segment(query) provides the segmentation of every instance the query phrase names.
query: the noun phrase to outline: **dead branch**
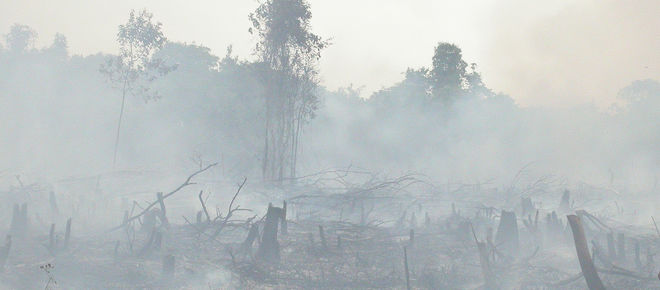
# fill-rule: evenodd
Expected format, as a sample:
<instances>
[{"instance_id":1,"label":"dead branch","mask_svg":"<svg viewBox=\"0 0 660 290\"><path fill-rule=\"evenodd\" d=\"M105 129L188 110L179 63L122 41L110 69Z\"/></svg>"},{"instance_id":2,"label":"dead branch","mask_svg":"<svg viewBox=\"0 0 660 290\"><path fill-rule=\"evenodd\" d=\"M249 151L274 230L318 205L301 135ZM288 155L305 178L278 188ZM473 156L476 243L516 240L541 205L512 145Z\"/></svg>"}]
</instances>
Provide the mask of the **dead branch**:
<instances>
[{"instance_id":1,"label":"dead branch","mask_svg":"<svg viewBox=\"0 0 660 290\"><path fill-rule=\"evenodd\" d=\"M203 190L200 190L200 192L198 196L200 202L204 212L207 219L207 223L210 223L210 217L206 206L202 198Z\"/></svg>"},{"instance_id":2,"label":"dead branch","mask_svg":"<svg viewBox=\"0 0 660 290\"><path fill-rule=\"evenodd\" d=\"M187 186L195 184L196 183L190 182L192 178L218 164L219 163L213 163L204 168L201 169L195 172L188 177L183 184L182 183L179 187L167 194L162 196L162 198L151 203L146 207L138 214L127 219L120 225L109 230L108 232L112 232L123 227L130 222L139 218L145 214L153 207L159 204L166 198L171 196Z\"/></svg>"},{"instance_id":3,"label":"dead branch","mask_svg":"<svg viewBox=\"0 0 660 290\"><path fill-rule=\"evenodd\" d=\"M233 214L236 210L237 211L241 210L238 205L236 208L232 208L234 202L241 190L244 186L247 180L246 176L243 181L239 186L230 203L228 208L228 212L223 221L214 234L212 236L214 240L222 230L226 224L228 220Z\"/></svg>"}]
</instances>

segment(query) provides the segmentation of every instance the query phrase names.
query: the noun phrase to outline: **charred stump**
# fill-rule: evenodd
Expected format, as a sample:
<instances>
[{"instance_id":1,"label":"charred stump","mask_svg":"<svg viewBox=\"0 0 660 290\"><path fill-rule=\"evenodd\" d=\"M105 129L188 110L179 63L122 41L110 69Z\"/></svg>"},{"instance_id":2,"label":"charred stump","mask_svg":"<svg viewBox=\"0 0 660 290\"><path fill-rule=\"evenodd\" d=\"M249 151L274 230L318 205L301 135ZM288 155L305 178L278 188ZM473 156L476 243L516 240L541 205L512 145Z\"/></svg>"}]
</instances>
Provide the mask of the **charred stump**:
<instances>
[{"instance_id":1,"label":"charred stump","mask_svg":"<svg viewBox=\"0 0 660 290\"><path fill-rule=\"evenodd\" d=\"M409 290L411 289L410 282L409 268L408 261L407 249L408 248L404 247L404 266L406 282L406 289Z\"/></svg>"},{"instance_id":2,"label":"charred stump","mask_svg":"<svg viewBox=\"0 0 660 290\"><path fill-rule=\"evenodd\" d=\"M6 237L5 244L1 249L0 247L0 272L3 270L6 264L11 248L12 240L11 235L7 235Z\"/></svg>"},{"instance_id":3,"label":"charred stump","mask_svg":"<svg viewBox=\"0 0 660 290\"><path fill-rule=\"evenodd\" d=\"M514 212L502 210L499 224L495 238L495 241L497 245L501 246L501 250L506 253L513 256L517 254L519 246L519 236L516 216Z\"/></svg>"},{"instance_id":4,"label":"charred stump","mask_svg":"<svg viewBox=\"0 0 660 290\"><path fill-rule=\"evenodd\" d=\"M263 261L271 263L279 263L280 257L280 246L277 238L278 228L278 224L281 218L282 212L282 208L274 207L270 203L267 211L265 223L261 240L257 253L257 257Z\"/></svg>"},{"instance_id":5,"label":"charred stump","mask_svg":"<svg viewBox=\"0 0 660 290\"><path fill-rule=\"evenodd\" d=\"M283 235L287 235L288 233L288 229L287 222L286 217L287 219L287 203L285 199L283 202L283 203L281 219L281 231Z\"/></svg>"},{"instance_id":6,"label":"charred stump","mask_svg":"<svg viewBox=\"0 0 660 290\"><path fill-rule=\"evenodd\" d=\"M559 211L562 212L570 212L571 207L570 202L570 192L567 190L565 190L562 195L559 207Z\"/></svg>"},{"instance_id":7,"label":"charred stump","mask_svg":"<svg viewBox=\"0 0 660 290\"><path fill-rule=\"evenodd\" d=\"M622 262L620 263L625 263L626 259L625 246L625 237L624 233L618 233L617 242L617 255L618 261Z\"/></svg>"},{"instance_id":8,"label":"charred stump","mask_svg":"<svg viewBox=\"0 0 660 290\"><path fill-rule=\"evenodd\" d=\"M642 269L642 264L640 254L640 245L639 240L635 239L634 246L635 264L637 268L638 269Z\"/></svg>"},{"instance_id":9,"label":"charred stump","mask_svg":"<svg viewBox=\"0 0 660 290\"><path fill-rule=\"evenodd\" d=\"M259 233L258 225L255 223L254 225L253 223L248 233L248 235L244 241L241 246L241 252L245 253L246 254L250 254L252 251L252 246Z\"/></svg>"}]
</instances>

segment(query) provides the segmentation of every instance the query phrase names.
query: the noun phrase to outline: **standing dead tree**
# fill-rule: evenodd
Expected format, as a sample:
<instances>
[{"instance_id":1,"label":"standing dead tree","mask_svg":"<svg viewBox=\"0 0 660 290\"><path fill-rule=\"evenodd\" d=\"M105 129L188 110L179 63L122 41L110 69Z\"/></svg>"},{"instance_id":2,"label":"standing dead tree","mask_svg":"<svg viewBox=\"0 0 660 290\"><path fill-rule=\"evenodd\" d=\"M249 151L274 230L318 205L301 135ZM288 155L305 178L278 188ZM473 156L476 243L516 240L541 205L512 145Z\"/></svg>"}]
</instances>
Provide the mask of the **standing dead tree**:
<instances>
[{"instance_id":1,"label":"standing dead tree","mask_svg":"<svg viewBox=\"0 0 660 290\"><path fill-rule=\"evenodd\" d=\"M409 268L408 261L407 247L404 246L404 266L406 282L406 289L409 290L411 289L410 282Z\"/></svg>"},{"instance_id":2,"label":"standing dead tree","mask_svg":"<svg viewBox=\"0 0 660 290\"><path fill-rule=\"evenodd\" d=\"M572 230L577 254L583 275L590 290L604 290L605 288L599 276L589 252L588 246L581 219L575 215L568 215L567 218Z\"/></svg>"}]
</instances>

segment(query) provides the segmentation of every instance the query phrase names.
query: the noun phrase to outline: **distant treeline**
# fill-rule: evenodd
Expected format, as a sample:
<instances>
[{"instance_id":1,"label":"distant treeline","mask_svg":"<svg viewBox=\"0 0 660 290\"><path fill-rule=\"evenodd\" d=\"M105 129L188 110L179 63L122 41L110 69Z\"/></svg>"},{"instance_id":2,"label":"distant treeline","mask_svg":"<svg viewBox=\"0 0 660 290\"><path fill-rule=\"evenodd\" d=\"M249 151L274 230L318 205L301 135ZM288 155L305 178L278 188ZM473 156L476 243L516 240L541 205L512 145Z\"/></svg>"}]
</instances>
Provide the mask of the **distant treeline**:
<instances>
[{"instance_id":1,"label":"distant treeline","mask_svg":"<svg viewBox=\"0 0 660 290\"><path fill-rule=\"evenodd\" d=\"M570 109L521 108L507 95L494 93L482 81L475 65L465 62L457 45L440 42L428 67L407 69L402 80L363 99L359 87L351 86L333 91L318 86L316 93L319 97L302 132L298 175L326 168L353 166L381 172L393 173L414 170L442 179L473 179L502 178L530 162L539 162L549 171L602 181L634 178L656 184L660 167L660 85L657 80L640 80L621 90L619 95L620 105L606 112L590 104ZM177 69L153 82L153 89L160 93L157 99L128 98L119 157L124 167L190 166L190 160L222 161L224 174L229 176L260 175L262 171L268 89L264 84L262 62L238 59L229 47L225 56L214 56L207 47L194 44L167 42L154 56ZM57 34L51 46L40 48L32 46L38 34L28 26L14 25L0 48L0 164L9 169L78 173L107 170L110 165L120 99L116 90L98 70L111 55L98 54L83 56L69 54L66 37Z\"/></svg>"}]
</instances>

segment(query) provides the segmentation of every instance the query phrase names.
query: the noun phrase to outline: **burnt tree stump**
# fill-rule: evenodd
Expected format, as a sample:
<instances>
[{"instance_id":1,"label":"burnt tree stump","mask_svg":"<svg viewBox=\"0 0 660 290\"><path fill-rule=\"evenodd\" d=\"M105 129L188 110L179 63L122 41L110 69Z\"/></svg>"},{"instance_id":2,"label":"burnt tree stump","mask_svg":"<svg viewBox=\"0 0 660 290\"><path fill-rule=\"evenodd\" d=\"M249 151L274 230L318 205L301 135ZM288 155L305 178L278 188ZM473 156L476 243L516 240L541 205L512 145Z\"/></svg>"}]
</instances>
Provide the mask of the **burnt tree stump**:
<instances>
[{"instance_id":1,"label":"burnt tree stump","mask_svg":"<svg viewBox=\"0 0 660 290\"><path fill-rule=\"evenodd\" d=\"M516 216L514 212L502 210L499 224L495 238L496 244L501 246L501 250L506 253L513 256L517 255L519 246L519 236Z\"/></svg>"},{"instance_id":2,"label":"burnt tree stump","mask_svg":"<svg viewBox=\"0 0 660 290\"><path fill-rule=\"evenodd\" d=\"M248 235L244 241L241 246L241 252L246 254L250 254L252 251L252 246L259 233L258 225L255 223L254 225L253 223L248 233Z\"/></svg>"},{"instance_id":3,"label":"burnt tree stump","mask_svg":"<svg viewBox=\"0 0 660 290\"><path fill-rule=\"evenodd\" d=\"M281 219L281 231L283 235L287 235L288 233L288 229L287 222L286 217L287 219L287 203L285 199L283 202L283 203Z\"/></svg>"},{"instance_id":4,"label":"burnt tree stump","mask_svg":"<svg viewBox=\"0 0 660 290\"><path fill-rule=\"evenodd\" d=\"M260 260L271 263L279 263L280 257L280 246L277 239L278 225L282 215L282 208L274 207L270 204L269 204L260 245L257 252L257 256Z\"/></svg>"},{"instance_id":5,"label":"burnt tree stump","mask_svg":"<svg viewBox=\"0 0 660 290\"><path fill-rule=\"evenodd\" d=\"M562 195L559 207L559 211L562 212L570 212L571 208L570 201L570 192L567 190L565 190Z\"/></svg>"},{"instance_id":6,"label":"burnt tree stump","mask_svg":"<svg viewBox=\"0 0 660 290\"><path fill-rule=\"evenodd\" d=\"M1 248L0 249L0 272L3 271L5 266L10 252L12 241L11 235L7 235L6 238L5 245Z\"/></svg>"}]
</instances>

